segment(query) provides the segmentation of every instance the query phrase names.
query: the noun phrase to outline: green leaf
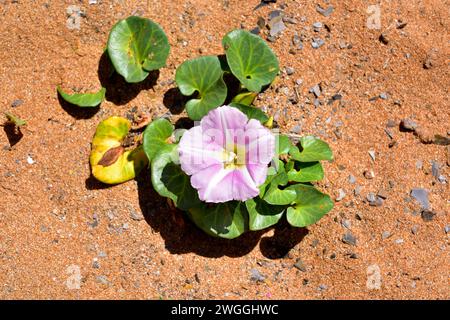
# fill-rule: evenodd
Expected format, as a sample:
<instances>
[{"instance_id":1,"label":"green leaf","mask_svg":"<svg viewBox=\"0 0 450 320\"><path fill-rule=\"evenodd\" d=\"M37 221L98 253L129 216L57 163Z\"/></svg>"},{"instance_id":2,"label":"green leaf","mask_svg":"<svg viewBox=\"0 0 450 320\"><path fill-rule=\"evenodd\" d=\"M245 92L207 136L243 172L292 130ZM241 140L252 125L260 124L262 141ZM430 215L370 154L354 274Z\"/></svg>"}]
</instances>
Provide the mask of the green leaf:
<instances>
[{"instance_id":1,"label":"green leaf","mask_svg":"<svg viewBox=\"0 0 450 320\"><path fill-rule=\"evenodd\" d=\"M198 91L198 97L190 100L186 103L186 110L189 117L193 120L199 120L211 110L223 104L227 95L227 88L223 78L223 73L219 59L215 56L204 56L192 60L186 61L177 68L175 79L180 90L183 95L189 96Z\"/></svg>"},{"instance_id":2,"label":"green leaf","mask_svg":"<svg viewBox=\"0 0 450 320\"><path fill-rule=\"evenodd\" d=\"M146 154L150 161L151 161L158 151L167 144L167 140L172 134L174 130L174 126L167 119L161 118L150 123L145 130L143 134L143 144L144 150Z\"/></svg>"},{"instance_id":3,"label":"green leaf","mask_svg":"<svg viewBox=\"0 0 450 320\"><path fill-rule=\"evenodd\" d=\"M58 85L57 90L61 97L67 102L71 104L76 105L80 107L95 107L101 104L105 97L106 90L103 86L98 92L94 93L87 93L81 94L83 93L68 94L63 91Z\"/></svg>"},{"instance_id":4,"label":"green leaf","mask_svg":"<svg viewBox=\"0 0 450 320\"><path fill-rule=\"evenodd\" d=\"M333 208L333 202L329 196L321 192L312 186L300 184L289 186L287 189L295 191L296 195L295 205L287 209L287 220L292 226L299 227L306 227L318 221L328 212Z\"/></svg>"},{"instance_id":5,"label":"green leaf","mask_svg":"<svg viewBox=\"0 0 450 320\"><path fill-rule=\"evenodd\" d=\"M270 204L275 205L288 205L292 203L295 199L296 195L295 191L291 190L284 189L280 189L279 186L286 186L288 182L288 176L285 171L284 164L279 160L279 165L278 172L273 175L268 175L266 182L262 185L265 186L266 184L266 191L260 192L260 196L263 197L263 200Z\"/></svg>"},{"instance_id":6,"label":"green leaf","mask_svg":"<svg viewBox=\"0 0 450 320\"><path fill-rule=\"evenodd\" d=\"M90 162L93 176L98 180L107 184L118 184L132 179L148 164L148 160L143 150L142 145L133 150L128 150L120 153L114 160L112 164L102 165L105 155L115 149L119 150L130 129L131 124L127 119L120 117L111 117L100 122L96 130L92 143L90 158Z\"/></svg>"},{"instance_id":7,"label":"green leaf","mask_svg":"<svg viewBox=\"0 0 450 320\"><path fill-rule=\"evenodd\" d=\"M323 167L320 162L295 162L294 168L288 171L288 177L289 181L301 182L305 182L318 181L323 179L324 175Z\"/></svg>"},{"instance_id":8,"label":"green leaf","mask_svg":"<svg viewBox=\"0 0 450 320\"><path fill-rule=\"evenodd\" d=\"M229 107L230 106L238 109L242 112L250 119L255 119L259 121L264 124L269 118L262 110L258 108L240 104L236 103L230 103Z\"/></svg>"},{"instance_id":9,"label":"green leaf","mask_svg":"<svg viewBox=\"0 0 450 320\"><path fill-rule=\"evenodd\" d=\"M165 65L170 49L167 37L162 29L159 25L148 19L135 16L130 16L114 25L110 33L107 46L107 50L115 70L124 77L127 82L132 83L143 81L148 75L150 71L159 69Z\"/></svg>"},{"instance_id":10,"label":"green leaf","mask_svg":"<svg viewBox=\"0 0 450 320\"><path fill-rule=\"evenodd\" d=\"M9 112L4 112L5 115L8 121L10 121L12 123L18 128L22 126L26 125L26 121L21 119L15 115Z\"/></svg>"},{"instance_id":11,"label":"green leaf","mask_svg":"<svg viewBox=\"0 0 450 320\"><path fill-rule=\"evenodd\" d=\"M155 190L162 196L172 199L177 207L182 210L187 210L201 204L196 190L190 185L190 178L181 169L180 165L179 165L174 162L178 162L178 156L177 145L171 144L166 144L153 158L151 165L151 174L152 184Z\"/></svg>"},{"instance_id":12,"label":"green leaf","mask_svg":"<svg viewBox=\"0 0 450 320\"><path fill-rule=\"evenodd\" d=\"M205 204L199 207L196 207L189 210L189 215L194 223L208 234L219 237L229 239L233 239L239 236L245 232L247 215L245 206L240 202L233 201L229 202L211 205L209 204Z\"/></svg>"},{"instance_id":13,"label":"green leaf","mask_svg":"<svg viewBox=\"0 0 450 320\"><path fill-rule=\"evenodd\" d=\"M285 135L278 135L278 155L284 154L288 154L290 149L292 146L292 144L289 138Z\"/></svg>"},{"instance_id":14,"label":"green leaf","mask_svg":"<svg viewBox=\"0 0 450 320\"><path fill-rule=\"evenodd\" d=\"M253 92L244 92L237 95L233 98L231 102L234 103L240 104L242 105L251 106L251 105L258 94L259 93Z\"/></svg>"},{"instance_id":15,"label":"green leaf","mask_svg":"<svg viewBox=\"0 0 450 320\"><path fill-rule=\"evenodd\" d=\"M332 152L328 144L325 142L312 136L301 137L300 141L302 149L301 152L298 147L294 146L291 148L290 153L291 157L295 160L303 162L313 162L323 160L332 160L333 156Z\"/></svg>"},{"instance_id":16,"label":"green leaf","mask_svg":"<svg viewBox=\"0 0 450 320\"><path fill-rule=\"evenodd\" d=\"M287 206L277 206L271 205L266 202L257 196L256 198L250 199L245 202L249 215L249 229L253 231L260 230L264 229L273 225L277 223L281 218Z\"/></svg>"},{"instance_id":17,"label":"green leaf","mask_svg":"<svg viewBox=\"0 0 450 320\"><path fill-rule=\"evenodd\" d=\"M258 36L241 29L232 31L225 36L222 41L226 54L228 64L232 72L249 91L260 92L263 86L270 84L275 78L279 70L279 64L277 58L265 41Z\"/></svg>"}]
</instances>

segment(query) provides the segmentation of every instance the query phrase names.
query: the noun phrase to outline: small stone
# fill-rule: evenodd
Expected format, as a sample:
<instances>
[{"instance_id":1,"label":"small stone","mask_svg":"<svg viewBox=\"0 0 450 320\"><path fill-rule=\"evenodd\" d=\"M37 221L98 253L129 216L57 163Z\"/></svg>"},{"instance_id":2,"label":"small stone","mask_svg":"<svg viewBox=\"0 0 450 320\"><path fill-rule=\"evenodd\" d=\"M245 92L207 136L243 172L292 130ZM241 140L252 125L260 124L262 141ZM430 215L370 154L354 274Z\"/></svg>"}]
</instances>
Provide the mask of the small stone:
<instances>
[{"instance_id":1,"label":"small stone","mask_svg":"<svg viewBox=\"0 0 450 320\"><path fill-rule=\"evenodd\" d=\"M262 17L258 17L257 21L257 25L260 29L264 29L266 25L265 19Z\"/></svg>"},{"instance_id":2,"label":"small stone","mask_svg":"<svg viewBox=\"0 0 450 320\"><path fill-rule=\"evenodd\" d=\"M24 101L20 99L17 99L13 101L11 105L11 107L15 108L18 107L24 103Z\"/></svg>"},{"instance_id":3,"label":"small stone","mask_svg":"<svg viewBox=\"0 0 450 320\"><path fill-rule=\"evenodd\" d=\"M383 199L387 199L388 195L388 194L387 190L383 189L380 189L377 194L377 196Z\"/></svg>"},{"instance_id":4,"label":"small stone","mask_svg":"<svg viewBox=\"0 0 450 320\"><path fill-rule=\"evenodd\" d=\"M404 240L400 238L401 239L396 239L395 242L397 244L401 244L405 241Z\"/></svg>"},{"instance_id":5,"label":"small stone","mask_svg":"<svg viewBox=\"0 0 450 320\"><path fill-rule=\"evenodd\" d=\"M438 162L434 161L430 162L432 163L432 167L431 171L434 178L438 179L440 175L440 166Z\"/></svg>"},{"instance_id":6,"label":"small stone","mask_svg":"<svg viewBox=\"0 0 450 320\"><path fill-rule=\"evenodd\" d=\"M92 266L94 269L99 269L100 267L100 265L98 261L96 260L94 260Z\"/></svg>"},{"instance_id":7,"label":"small stone","mask_svg":"<svg viewBox=\"0 0 450 320\"><path fill-rule=\"evenodd\" d=\"M365 170L363 174L366 179L370 179L369 180L374 178L375 176L374 172L372 171L374 170Z\"/></svg>"},{"instance_id":8,"label":"small stone","mask_svg":"<svg viewBox=\"0 0 450 320\"><path fill-rule=\"evenodd\" d=\"M381 93L379 96L381 99L386 100L388 99L388 94L386 93Z\"/></svg>"},{"instance_id":9,"label":"small stone","mask_svg":"<svg viewBox=\"0 0 450 320\"><path fill-rule=\"evenodd\" d=\"M307 271L306 267L303 262L301 258L298 258L296 261L296 263L294 265L295 268L303 272L306 272Z\"/></svg>"},{"instance_id":10,"label":"small stone","mask_svg":"<svg viewBox=\"0 0 450 320\"><path fill-rule=\"evenodd\" d=\"M344 227L348 229L352 228L351 227L351 221L348 219L343 219L341 223L343 227Z\"/></svg>"},{"instance_id":11,"label":"small stone","mask_svg":"<svg viewBox=\"0 0 450 320\"><path fill-rule=\"evenodd\" d=\"M260 29L258 26L250 30L250 33L257 35L259 35L260 31ZM200 53L202 53L201 51Z\"/></svg>"},{"instance_id":12,"label":"small stone","mask_svg":"<svg viewBox=\"0 0 450 320\"><path fill-rule=\"evenodd\" d=\"M358 257L356 253L352 253L348 256L352 259L358 259Z\"/></svg>"},{"instance_id":13,"label":"small stone","mask_svg":"<svg viewBox=\"0 0 450 320\"><path fill-rule=\"evenodd\" d=\"M421 217L425 222L429 222L433 220L435 215L437 214L429 210L423 210L421 213Z\"/></svg>"},{"instance_id":14,"label":"small stone","mask_svg":"<svg viewBox=\"0 0 450 320\"><path fill-rule=\"evenodd\" d=\"M27 163L31 165L35 163L35 161L29 154L27 157Z\"/></svg>"},{"instance_id":15,"label":"small stone","mask_svg":"<svg viewBox=\"0 0 450 320\"><path fill-rule=\"evenodd\" d=\"M296 134L299 134L301 132L302 128L303 127L299 124L296 125L289 131Z\"/></svg>"},{"instance_id":16,"label":"small stone","mask_svg":"<svg viewBox=\"0 0 450 320\"><path fill-rule=\"evenodd\" d=\"M414 225L411 229L411 233L415 235L418 233L419 226L418 225Z\"/></svg>"},{"instance_id":17,"label":"small stone","mask_svg":"<svg viewBox=\"0 0 450 320\"><path fill-rule=\"evenodd\" d=\"M319 84L316 84L316 85L311 88L310 88L309 92L312 93L318 98L321 96L321 89Z\"/></svg>"},{"instance_id":18,"label":"small stone","mask_svg":"<svg viewBox=\"0 0 450 320\"><path fill-rule=\"evenodd\" d=\"M315 32L319 32L323 26L324 25L320 22L316 22L313 24L313 28Z\"/></svg>"},{"instance_id":19,"label":"small stone","mask_svg":"<svg viewBox=\"0 0 450 320\"><path fill-rule=\"evenodd\" d=\"M130 216L132 220L136 221L140 221L144 220L144 217L142 213L138 211L137 211L133 208L130 207Z\"/></svg>"},{"instance_id":20,"label":"small stone","mask_svg":"<svg viewBox=\"0 0 450 320\"><path fill-rule=\"evenodd\" d=\"M354 194L355 196L359 196L361 192L362 187L358 185L357 185L354 190Z\"/></svg>"},{"instance_id":21,"label":"small stone","mask_svg":"<svg viewBox=\"0 0 450 320\"><path fill-rule=\"evenodd\" d=\"M397 126L397 122L395 120L389 119L386 124L386 127L391 128L395 127Z\"/></svg>"},{"instance_id":22,"label":"small stone","mask_svg":"<svg viewBox=\"0 0 450 320\"><path fill-rule=\"evenodd\" d=\"M394 137L394 134L393 133L389 128L385 128L384 130L387 136L391 139L395 138Z\"/></svg>"},{"instance_id":23,"label":"small stone","mask_svg":"<svg viewBox=\"0 0 450 320\"><path fill-rule=\"evenodd\" d=\"M270 31L269 33L271 37L276 37L282 32L286 29L286 27L281 16L277 16L269 20L268 25Z\"/></svg>"},{"instance_id":24,"label":"small stone","mask_svg":"<svg viewBox=\"0 0 450 320\"><path fill-rule=\"evenodd\" d=\"M325 44L324 40L323 40L320 38L313 38L311 44L312 48L317 49L318 49L324 45Z\"/></svg>"},{"instance_id":25,"label":"small stone","mask_svg":"<svg viewBox=\"0 0 450 320\"><path fill-rule=\"evenodd\" d=\"M296 78L295 83L297 86L301 86L303 84L303 80L301 79L297 79Z\"/></svg>"},{"instance_id":26,"label":"small stone","mask_svg":"<svg viewBox=\"0 0 450 320\"><path fill-rule=\"evenodd\" d=\"M356 179L353 175L349 175L348 179L350 184L352 184L356 183Z\"/></svg>"},{"instance_id":27,"label":"small stone","mask_svg":"<svg viewBox=\"0 0 450 320\"><path fill-rule=\"evenodd\" d=\"M109 285L110 283L106 276L102 275L98 275L100 276L96 276L96 282L104 285Z\"/></svg>"},{"instance_id":28,"label":"small stone","mask_svg":"<svg viewBox=\"0 0 450 320\"><path fill-rule=\"evenodd\" d=\"M416 169L417 169L421 170L423 167L423 162L421 160L417 160L419 161L416 161Z\"/></svg>"},{"instance_id":29,"label":"small stone","mask_svg":"<svg viewBox=\"0 0 450 320\"><path fill-rule=\"evenodd\" d=\"M330 5L325 9L323 8L319 5L316 6L316 11L326 17L330 16L334 11L334 7Z\"/></svg>"},{"instance_id":30,"label":"small stone","mask_svg":"<svg viewBox=\"0 0 450 320\"><path fill-rule=\"evenodd\" d=\"M327 290L328 287L326 285L322 284L320 286L319 284L318 290L321 291Z\"/></svg>"},{"instance_id":31,"label":"small stone","mask_svg":"<svg viewBox=\"0 0 450 320\"><path fill-rule=\"evenodd\" d=\"M292 67L287 67L286 66L285 71L287 75L291 75L295 73L295 69Z\"/></svg>"},{"instance_id":32,"label":"small stone","mask_svg":"<svg viewBox=\"0 0 450 320\"><path fill-rule=\"evenodd\" d=\"M250 270L251 276L251 280L254 281L259 282L263 282L265 280L265 276L264 276L256 269L254 268Z\"/></svg>"},{"instance_id":33,"label":"small stone","mask_svg":"<svg viewBox=\"0 0 450 320\"><path fill-rule=\"evenodd\" d=\"M390 42L389 41L387 34L382 33L381 35L380 33L379 40L380 42L386 45Z\"/></svg>"},{"instance_id":34,"label":"small stone","mask_svg":"<svg viewBox=\"0 0 450 320\"><path fill-rule=\"evenodd\" d=\"M338 196L336 197L336 201L338 202L343 200L345 198L346 194L344 190L343 189L339 189L338 192Z\"/></svg>"},{"instance_id":35,"label":"small stone","mask_svg":"<svg viewBox=\"0 0 450 320\"><path fill-rule=\"evenodd\" d=\"M382 236L381 236L383 240L384 240L390 237L391 235L392 234L388 231L383 231L382 234Z\"/></svg>"},{"instance_id":36,"label":"small stone","mask_svg":"<svg viewBox=\"0 0 450 320\"><path fill-rule=\"evenodd\" d=\"M400 128L406 131L414 131L416 130L418 126L416 122L408 118L406 118L402 120L400 124Z\"/></svg>"},{"instance_id":37,"label":"small stone","mask_svg":"<svg viewBox=\"0 0 450 320\"><path fill-rule=\"evenodd\" d=\"M350 245L356 246L357 240L355 236L349 231L350 232L345 233L342 239L343 242Z\"/></svg>"},{"instance_id":38,"label":"small stone","mask_svg":"<svg viewBox=\"0 0 450 320\"><path fill-rule=\"evenodd\" d=\"M444 229L444 230L446 234L450 233L450 225L446 225Z\"/></svg>"},{"instance_id":39,"label":"small stone","mask_svg":"<svg viewBox=\"0 0 450 320\"><path fill-rule=\"evenodd\" d=\"M368 152L372 160L375 161L376 157L376 154L374 150L369 150Z\"/></svg>"},{"instance_id":40,"label":"small stone","mask_svg":"<svg viewBox=\"0 0 450 320\"><path fill-rule=\"evenodd\" d=\"M422 209L427 210L429 209L428 190L421 188L415 188L411 190L411 193L410 193L413 198L421 204Z\"/></svg>"},{"instance_id":41,"label":"small stone","mask_svg":"<svg viewBox=\"0 0 450 320\"><path fill-rule=\"evenodd\" d=\"M366 198L369 203L375 202L376 201L376 197L374 193L371 192L367 194Z\"/></svg>"}]
</instances>

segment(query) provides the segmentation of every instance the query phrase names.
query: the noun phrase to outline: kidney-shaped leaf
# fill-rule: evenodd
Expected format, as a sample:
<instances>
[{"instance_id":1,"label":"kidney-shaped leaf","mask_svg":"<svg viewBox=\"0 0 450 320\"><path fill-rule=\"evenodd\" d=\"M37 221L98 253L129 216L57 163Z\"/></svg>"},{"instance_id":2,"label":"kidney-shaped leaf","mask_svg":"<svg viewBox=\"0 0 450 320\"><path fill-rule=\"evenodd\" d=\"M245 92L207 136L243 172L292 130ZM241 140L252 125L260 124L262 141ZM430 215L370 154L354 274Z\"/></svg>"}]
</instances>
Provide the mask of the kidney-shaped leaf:
<instances>
[{"instance_id":1,"label":"kidney-shaped leaf","mask_svg":"<svg viewBox=\"0 0 450 320\"><path fill-rule=\"evenodd\" d=\"M302 182L309 182L322 180L324 176L323 168L320 162L295 162L295 167L288 171L288 175L289 181Z\"/></svg>"},{"instance_id":2,"label":"kidney-shaped leaf","mask_svg":"<svg viewBox=\"0 0 450 320\"><path fill-rule=\"evenodd\" d=\"M279 70L279 64L277 58L265 41L258 36L244 30L239 29L232 31L225 36L222 41L226 54L228 64L232 72L249 91L260 92L263 86L270 84L275 78Z\"/></svg>"},{"instance_id":3,"label":"kidney-shaped leaf","mask_svg":"<svg viewBox=\"0 0 450 320\"><path fill-rule=\"evenodd\" d=\"M149 124L145 130L143 134L143 144L144 150L146 154L150 161L151 161L158 151L167 144L167 140L172 134L174 130L174 126L168 120L163 118L159 118Z\"/></svg>"},{"instance_id":4,"label":"kidney-shaped leaf","mask_svg":"<svg viewBox=\"0 0 450 320\"><path fill-rule=\"evenodd\" d=\"M284 164L279 160L279 167L277 173L273 175L268 175L266 181L260 189L260 196L263 197L263 200L270 204L275 205L288 205L292 203L296 199L296 195L295 191L287 189L280 189L279 186L286 186L288 182L288 177L285 171ZM264 186L265 190L261 190Z\"/></svg>"},{"instance_id":5,"label":"kidney-shaped leaf","mask_svg":"<svg viewBox=\"0 0 450 320\"><path fill-rule=\"evenodd\" d=\"M260 230L264 229L271 226L275 224L279 221L283 214L287 206L277 206L271 205L266 202L258 197L250 199L245 202L247 210L249 214L249 229L253 231Z\"/></svg>"},{"instance_id":6,"label":"kidney-shaped leaf","mask_svg":"<svg viewBox=\"0 0 450 320\"><path fill-rule=\"evenodd\" d=\"M148 76L149 71L159 69L165 65L170 49L167 37L162 29L159 25L148 19L135 16L131 16L115 24L110 33L107 46L107 50L112 63L116 71L125 78L126 82L133 83L142 81Z\"/></svg>"},{"instance_id":7,"label":"kidney-shaped leaf","mask_svg":"<svg viewBox=\"0 0 450 320\"><path fill-rule=\"evenodd\" d=\"M208 234L219 237L229 239L233 239L244 233L246 229L246 223L247 215L245 205L240 202L232 201L230 202L222 203L213 205L205 204L201 206L193 208L189 210L189 216L196 225Z\"/></svg>"},{"instance_id":8,"label":"kidney-shaped leaf","mask_svg":"<svg viewBox=\"0 0 450 320\"><path fill-rule=\"evenodd\" d=\"M333 160L333 155L331 149L327 143L313 136L307 136L300 139L302 150L301 152L298 147L294 146L290 149L290 154L294 160L305 162L311 162L323 160Z\"/></svg>"},{"instance_id":9,"label":"kidney-shaped leaf","mask_svg":"<svg viewBox=\"0 0 450 320\"><path fill-rule=\"evenodd\" d=\"M90 162L93 176L100 181L107 184L116 184L124 182L134 178L138 174L141 169L147 165L148 161L141 145L133 150L124 151L120 145L127 135L131 126L130 122L126 119L121 117L111 117L99 123L93 139L90 157Z\"/></svg>"},{"instance_id":10,"label":"kidney-shaped leaf","mask_svg":"<svg viewBox=\"0 0 450 320\"><path fill-rule=\"evenodd\" d=\"M171 144L167 144L160 149L153 158L151 165L151 178L154 189L162 196L172 199L177 207L182 210L187 210L200 204L197 191L191 186L189 177L182 171L180 165L176 164L178 157L177 145Z\"/></svg>"},{"instance_id":11,"label":"kidney-shaped leaf","mask_svg":"<svg viewBox=\"0 0 450 320\"><path fill-rule=\"evenodd\" d=\"M295 191L297 196L294 206L287 208L287 220L292 226L299 227L306 227L318 221L328 212L333 208L333 202L329 196L321 192L312 186L300 184L289 186L287 189Z\"/></svg>"},{"instance_id":12,"label":"kidney-shaped leaf","mask_svg":"<svg viewBox=\"0 0 450 320\"><path fill-rule=\"evenodd\" d=\"M219 59L215 56L204 56L192 60L186 61L179 66L176 72L175 80L182 94L188 97L198 91L198 97L189 100L186 104L186 110L190 118L194 120L199 120L211 110L223 104L227 95L227 88L223 78L223 72L220 65Z\"/></svg>"},{"instance_id":13,"label":"kidney-shaped leaf","mask_svg":"<svg viewBox=\"0 0 450 320\"><path fill-rule=\"evenodd\" d=\"M58 85L57 90L61 97L67 102L71 104L76 105L80 107L95 107L101 104L105 97L106 89L102 87L98 92L94 93L82 93L66 94Z\"/></svg>"}]
</instances>

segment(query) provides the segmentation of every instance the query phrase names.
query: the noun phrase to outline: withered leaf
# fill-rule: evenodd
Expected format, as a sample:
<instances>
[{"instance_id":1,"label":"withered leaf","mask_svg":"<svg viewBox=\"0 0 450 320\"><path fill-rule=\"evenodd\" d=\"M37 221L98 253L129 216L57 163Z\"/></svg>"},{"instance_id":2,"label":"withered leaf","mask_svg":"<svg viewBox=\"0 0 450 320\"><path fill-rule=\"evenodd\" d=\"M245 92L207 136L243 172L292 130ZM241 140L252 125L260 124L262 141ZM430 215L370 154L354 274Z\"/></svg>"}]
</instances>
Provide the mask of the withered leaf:
<instances>
[{"instance_id":1,"label":"withered leaf","mask_svg":"<svg viewBox=\"0 0 450 320\"><path fill-rule=\"evenodd\" d=\"M101 165L105 167L110 166L115 163L118 159L124 152L125 151L124 147L120 146L109 149L107 152L106 152L98 163L100 165Z\"/></svg>"}]
</instances>

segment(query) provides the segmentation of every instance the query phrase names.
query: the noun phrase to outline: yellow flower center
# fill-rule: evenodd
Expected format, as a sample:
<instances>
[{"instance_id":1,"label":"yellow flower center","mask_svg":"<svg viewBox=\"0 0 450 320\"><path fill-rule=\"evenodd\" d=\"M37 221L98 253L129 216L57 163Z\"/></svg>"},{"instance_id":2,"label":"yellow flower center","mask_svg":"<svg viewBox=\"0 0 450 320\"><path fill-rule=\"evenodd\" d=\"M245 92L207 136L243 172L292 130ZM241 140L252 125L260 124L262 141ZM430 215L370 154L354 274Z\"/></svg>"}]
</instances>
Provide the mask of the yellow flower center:
<instances>
[{"instance_id":1,"label":"yellow flower center","mask_svg":"<svg viewBox=\"0 0 450 320\"><path fill-rule=\"evenodd\" d=\"M246 151L245 146L243 146L233 143L227 145L224 151L224 168L227 169L234 169L245 166L246 164Z\"/></svg>"}]
</instances>

